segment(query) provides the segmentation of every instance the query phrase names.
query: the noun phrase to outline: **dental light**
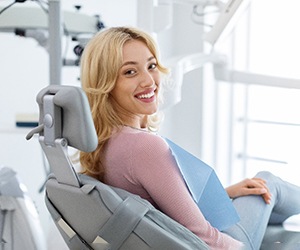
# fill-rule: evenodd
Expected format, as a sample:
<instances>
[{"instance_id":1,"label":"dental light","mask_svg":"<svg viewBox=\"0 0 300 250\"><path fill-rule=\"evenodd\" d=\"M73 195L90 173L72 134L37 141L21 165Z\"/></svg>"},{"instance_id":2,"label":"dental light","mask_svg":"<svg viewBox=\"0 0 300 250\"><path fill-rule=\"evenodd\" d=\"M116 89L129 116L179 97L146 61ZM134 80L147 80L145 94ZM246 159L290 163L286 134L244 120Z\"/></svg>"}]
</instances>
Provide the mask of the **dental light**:
<instances>
[{"instance_id":1,"label":"dental light","mask_svg":"<svg viewBox=\"0 0 300 250\"><path fill-rule=\"evenodd\" d=\"M49 52L50 84L61 84L61 70L62 66L75 66L79 64L80 56L80 47L82 48L89 39L91 37L101 29L104 28L104 24L100 20L99 16L90 16L79 12L78 6L76 7L77 11L62 11L61 8L60 0L48 0L48 4L46 7L40 8L28 3L19 5L27 0L17 0L13 7L12 4L5 8L0 6L0 32L12 32L21 36L34 38L42 46ZM74 52L77 57L75 60L62 58L62 35L69 36L78 43Z\"/></svg>"},{"instance_id":2,"label":"dental light","mask_svg":"<svg viewBox=\"0 0 300 250\"><path fill-rule=\"evenodd\" d=\"M213 46L230 32L234 26L237 20L243 11L245 11L251 0L228 0L228 1L222 9L216 22L213 26L209 32L204 34L204 40L211 44Z\"/></svg>"},{"instance_id":3,"label":"dental light","mask_svg":"<svg viewBox=\"0 0 300 250\"><path fill-rule=\"evenodd\" d=\"M48 19L48 14L44 10L38 7L31 4L27 4L16 5L5 11L0 17L0 32L14 32L16 28L25 30L30 29L39 29L48 30L49 26ZM69 35L76 35L84 33L94 33L98 31L99 16L91 16L81 13L78 11L62 11L62 14L65 27L68 31ZM0 11L4 8L0 5Z\"/></svg>"}]
</instances>

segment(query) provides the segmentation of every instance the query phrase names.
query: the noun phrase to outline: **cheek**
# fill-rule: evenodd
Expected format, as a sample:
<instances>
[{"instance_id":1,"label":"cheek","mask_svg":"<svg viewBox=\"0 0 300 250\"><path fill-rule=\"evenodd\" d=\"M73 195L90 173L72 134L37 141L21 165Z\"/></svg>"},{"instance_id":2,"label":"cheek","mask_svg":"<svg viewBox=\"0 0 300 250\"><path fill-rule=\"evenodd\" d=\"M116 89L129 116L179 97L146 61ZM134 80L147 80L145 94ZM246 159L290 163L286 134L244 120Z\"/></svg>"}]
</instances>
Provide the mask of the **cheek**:
<instances>
[{"instance_id":1,"label":"cheek","mask_svg":"<svg viewBox=\"0 0 300 250\"><path fill-rule=\"evenodd\" d=\"M123 82L120 84L115 86L114 90L111 93L113 97L119 104L127 102L129 98L131 98L133 91L134 91L131 85L127 82Z\"/></svg>"},{"instance_id":2,"label":"cheek","mask_svg":"<svg viewBox=\"0 0 300 250\"><path fill-rule=\"evenodd\" d=\"M123 96L121 88L119 86L115 86L115 87L111 92L110 94L113 100L120 105L120 102L122 102L122 98L121 97Z\"/></svg>"},{"instance_id":3,"label":"cheek","mask_svg":"<svg viewBox=\"0 0 300 250\"><path fill-rule=\"evenodd\" d=\"M123 80L119 81L121 80L117 81L112 91L111 92L114 97L120 96L121 95L125 92L125 88L124 88L126 85Z\"/></svg>"}]
</instances>

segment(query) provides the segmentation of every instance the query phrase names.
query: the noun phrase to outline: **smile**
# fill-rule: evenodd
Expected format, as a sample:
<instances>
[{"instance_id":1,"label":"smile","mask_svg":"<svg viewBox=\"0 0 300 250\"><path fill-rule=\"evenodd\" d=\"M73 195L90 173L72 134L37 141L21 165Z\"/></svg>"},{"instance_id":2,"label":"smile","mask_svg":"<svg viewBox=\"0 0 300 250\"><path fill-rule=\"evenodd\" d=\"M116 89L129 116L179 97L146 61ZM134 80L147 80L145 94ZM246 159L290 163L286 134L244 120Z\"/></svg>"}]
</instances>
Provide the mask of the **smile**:
<instances>
[{"instance_id":1,"label":"smile","mask_svg":"<svg viewBox=\"0 0 300 250\"><path fill-rule=\"evenodd\" d=\"M150 92L146 94L142 94L135 96L139 99L148 99L152 98L155 94L153 90L152 92Z\"/></svg>"}]
</instances>

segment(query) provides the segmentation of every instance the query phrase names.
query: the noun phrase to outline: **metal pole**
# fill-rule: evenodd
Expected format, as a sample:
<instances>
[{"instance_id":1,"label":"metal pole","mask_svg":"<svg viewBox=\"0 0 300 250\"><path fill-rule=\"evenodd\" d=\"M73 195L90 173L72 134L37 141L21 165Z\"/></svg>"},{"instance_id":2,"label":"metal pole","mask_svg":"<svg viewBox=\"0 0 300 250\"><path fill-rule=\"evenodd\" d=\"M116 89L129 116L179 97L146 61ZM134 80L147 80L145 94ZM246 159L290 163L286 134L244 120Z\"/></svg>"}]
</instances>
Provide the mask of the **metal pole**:
<instances>
[{"instance_id":1,"label":"metal pole","mask_svg":"<svg viewBox=\"0 0 300 250\"><path fill-rule=\"evenodd\" d=\"M61 11L60 0L49 0L49 54L50 80L50 84L53 84L60 85L61 83L62 57L61 47L62 31L62 16Z\"/></svg>"}]
</instances>

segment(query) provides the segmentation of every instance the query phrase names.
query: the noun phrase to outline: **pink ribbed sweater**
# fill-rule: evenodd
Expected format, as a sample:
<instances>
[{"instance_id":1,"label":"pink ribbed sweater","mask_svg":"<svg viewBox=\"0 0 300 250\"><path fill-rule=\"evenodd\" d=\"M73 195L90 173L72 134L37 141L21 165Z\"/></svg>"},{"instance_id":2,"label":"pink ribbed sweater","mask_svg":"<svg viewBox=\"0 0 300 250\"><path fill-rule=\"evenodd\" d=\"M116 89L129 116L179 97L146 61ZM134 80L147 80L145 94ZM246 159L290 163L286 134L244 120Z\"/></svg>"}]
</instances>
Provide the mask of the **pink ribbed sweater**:
<instances>
[{"instance_id":1,"label":"pink ribbed sweater","mask_svg":"<svg viewBox=\"0 0 300 250\"><path fill-rule=\"evenodd\" d=\"M237 241L213 227L206 221L203 215L193 200L185 184L177 167L176 162L170 150L168 145L160 136L128 127L123 127L120 131L114 134L106 146L103 155L103 163L106 169L106 175L105 182L110 185L121 188L138 195L146 199L163 212L192 231L209 245L211 249L216 249L220 250L229 249L240 249L241 243Z\"/></svg>"}]
</instances>

